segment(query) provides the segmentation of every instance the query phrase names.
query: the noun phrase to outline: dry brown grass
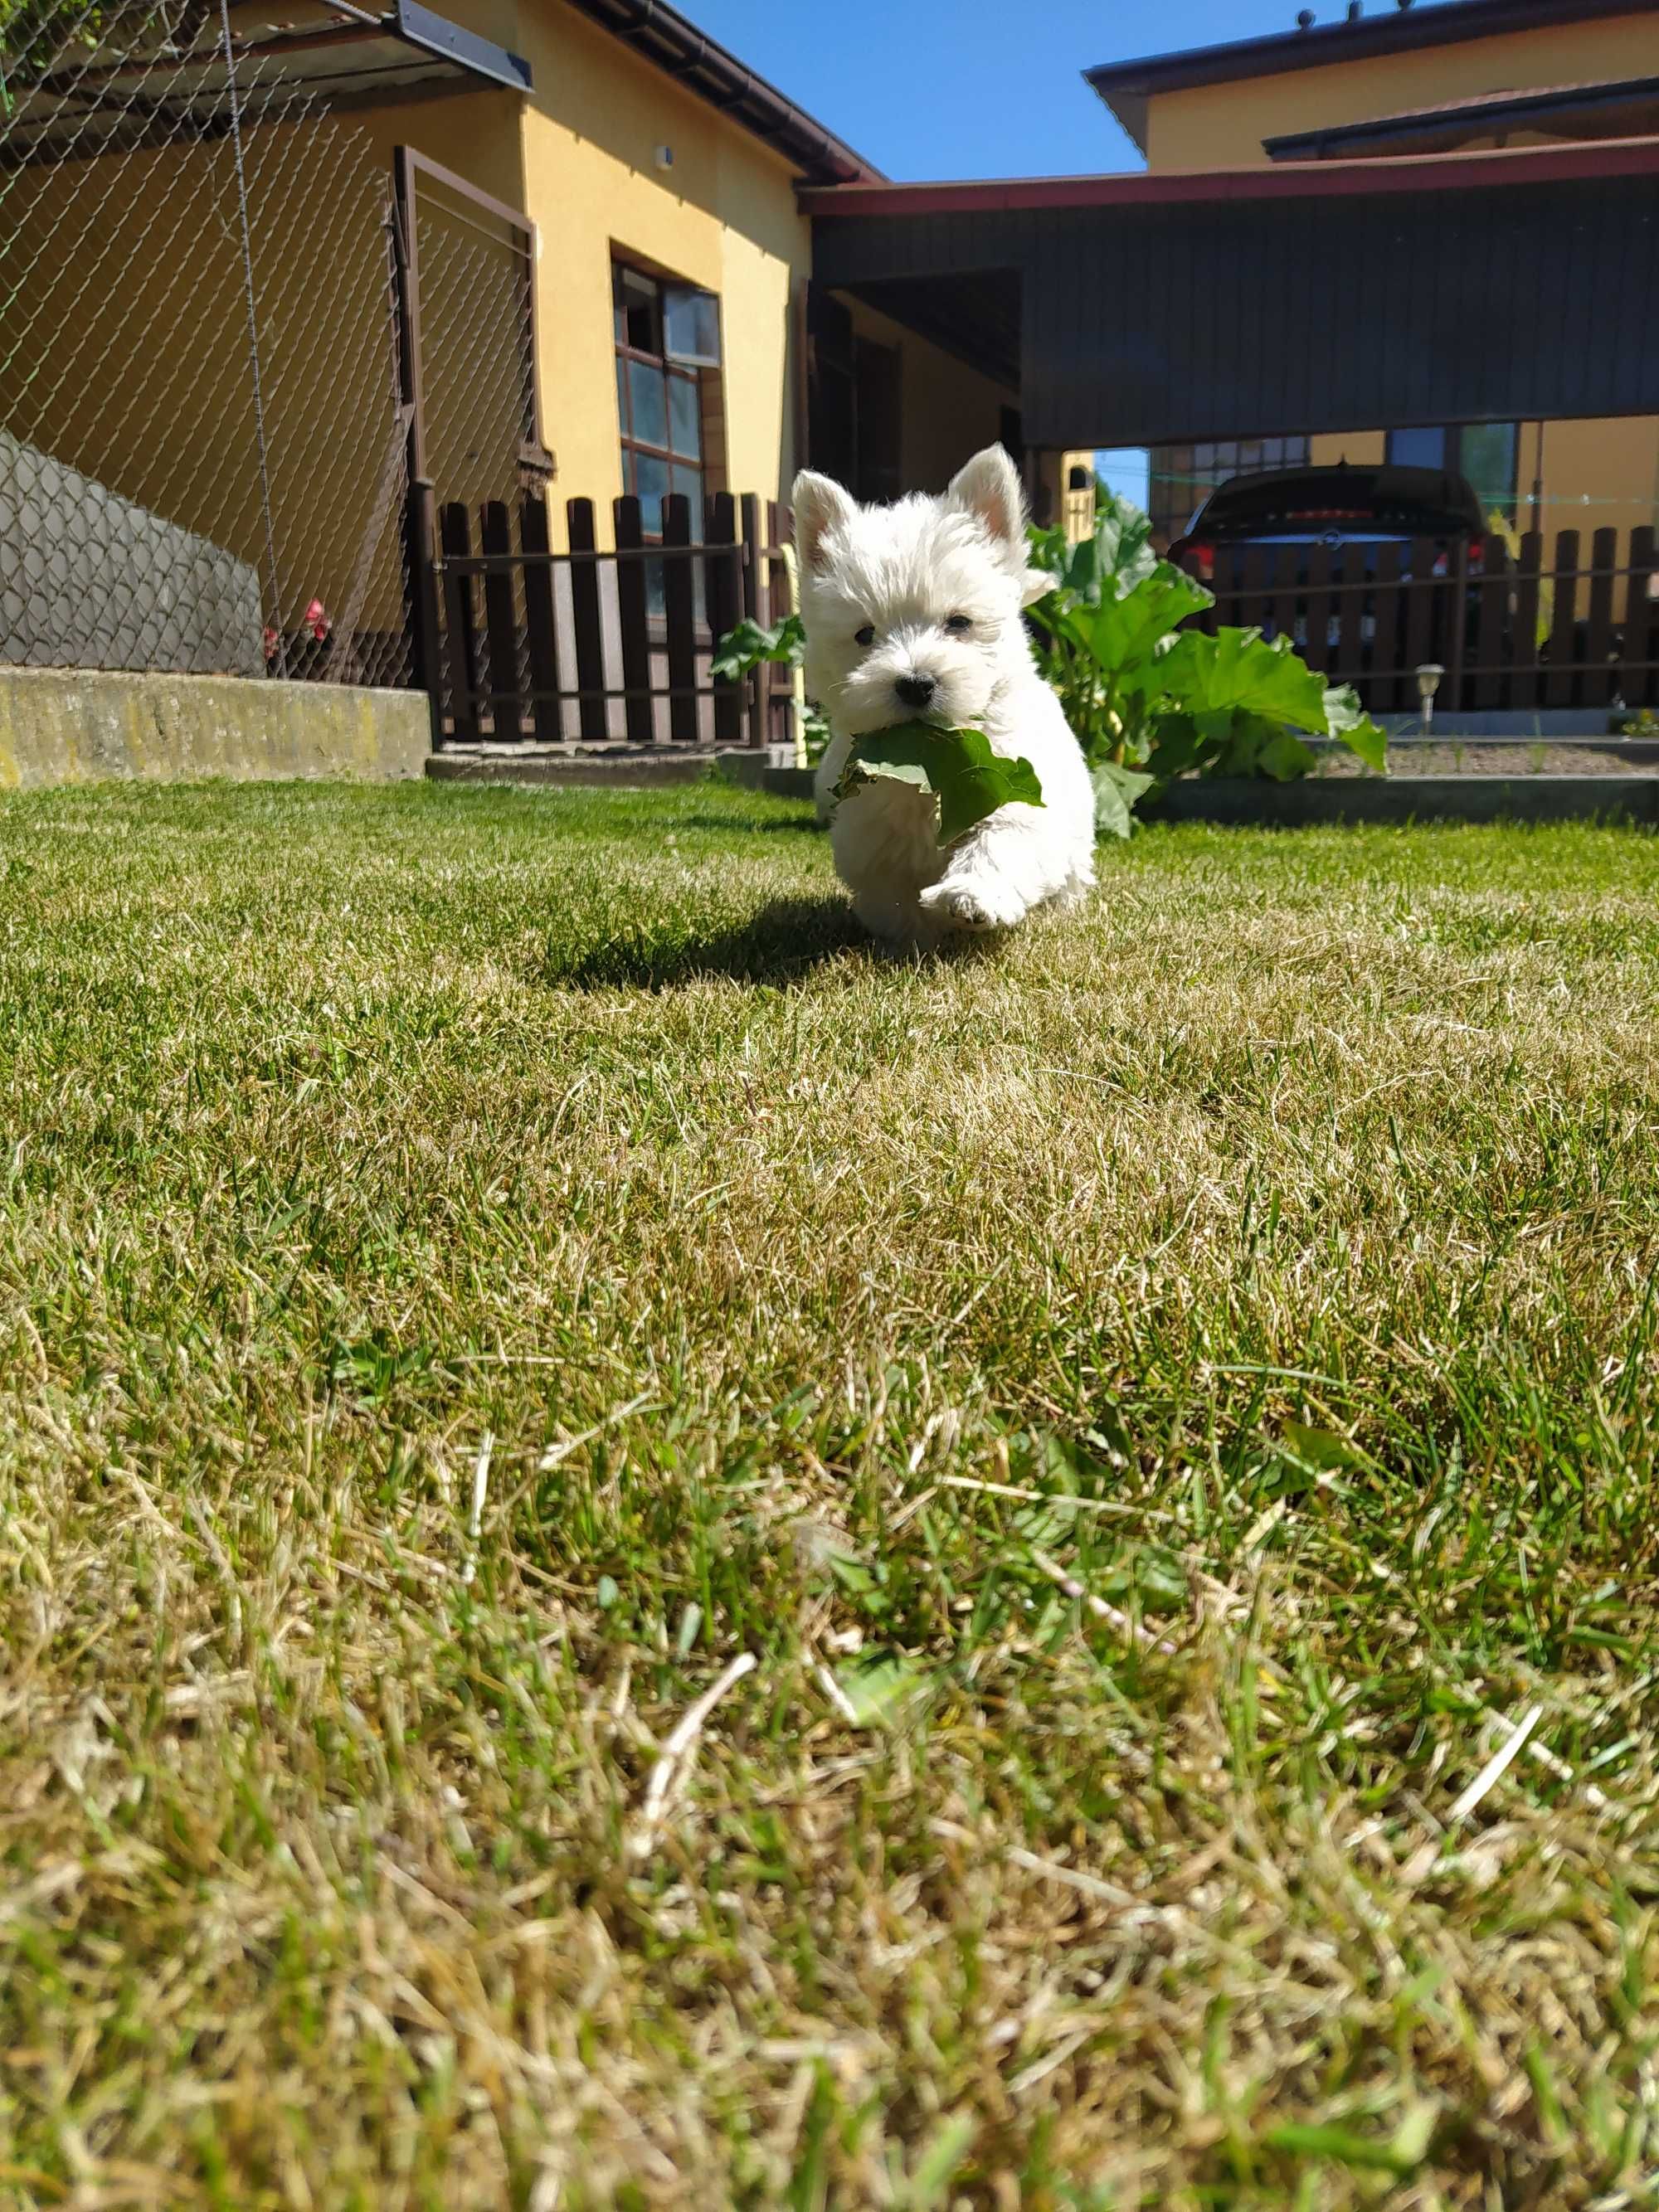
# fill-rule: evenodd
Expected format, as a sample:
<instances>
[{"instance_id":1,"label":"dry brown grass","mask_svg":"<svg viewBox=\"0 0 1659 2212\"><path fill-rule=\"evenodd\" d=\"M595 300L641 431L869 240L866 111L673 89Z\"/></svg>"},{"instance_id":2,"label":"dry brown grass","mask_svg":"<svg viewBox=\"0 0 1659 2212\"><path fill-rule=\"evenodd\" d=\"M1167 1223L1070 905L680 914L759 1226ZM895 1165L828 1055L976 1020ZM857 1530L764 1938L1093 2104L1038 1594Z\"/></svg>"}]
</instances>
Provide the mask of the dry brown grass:
<instances>
[{"instance_id":1,"label":"dry brown grass","mask_svg":"<svg viewBox=\"0 0 1659 2212\"><path fill-rule=\"evenodd\" d=\"M1149 835L1108 858L1098 916L957 964L890 966L851 942L821 845L789 811L708 790L653 799L295 790L59 794L0 810L7 1115L0 1169L0 1551L10 1604L0 1686L0 2204L297 2206L1619 2207L1656 2203L1654 1502L1657 847L1620 831ZM652 1778L687 1709L746 1654L681 1758ZM1534 1705L1528 1744L1466 1814L1457 1802Z\"/></svg>"}]
</instances>

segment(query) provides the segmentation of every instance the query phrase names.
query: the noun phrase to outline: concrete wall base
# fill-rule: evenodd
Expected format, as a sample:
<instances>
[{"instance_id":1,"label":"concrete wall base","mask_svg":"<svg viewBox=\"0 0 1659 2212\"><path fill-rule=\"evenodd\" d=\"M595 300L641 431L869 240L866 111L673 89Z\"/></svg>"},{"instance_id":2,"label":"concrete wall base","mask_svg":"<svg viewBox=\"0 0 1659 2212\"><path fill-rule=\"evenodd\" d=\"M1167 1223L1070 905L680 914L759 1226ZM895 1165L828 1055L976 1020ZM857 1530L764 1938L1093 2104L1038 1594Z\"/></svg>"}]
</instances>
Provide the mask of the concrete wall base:
<instances>
[{"instance_id":1,"label":"concrete wall base","mask_svg":"<svg viewBox=\"0 0 1659 2212\"><path fill-rule=\"evenodd\" d=\"M428 707L424 693L212 676L179 676L0 667L0 788L30 788L109 780L343 778L379 782L420 776L431 743Z\"/></svg>"},{"instance_id":2,"label":"concrete wall base","mask_svg":"<svg viewBox=\"0 0 1659 2212\"><path fill-rule=\"evenodd\" d=\"M1155 804L1142 806L1140 817L1150 822L1202 822L1243 826L1304 826L1351 823L1549 822L1615 819L1650 824L1659 821L1659 776L1607 775L1464 775L1314 778L1283 784L1249 779L1195 778L1180 780Z\"/></svg>"}]
</instances>

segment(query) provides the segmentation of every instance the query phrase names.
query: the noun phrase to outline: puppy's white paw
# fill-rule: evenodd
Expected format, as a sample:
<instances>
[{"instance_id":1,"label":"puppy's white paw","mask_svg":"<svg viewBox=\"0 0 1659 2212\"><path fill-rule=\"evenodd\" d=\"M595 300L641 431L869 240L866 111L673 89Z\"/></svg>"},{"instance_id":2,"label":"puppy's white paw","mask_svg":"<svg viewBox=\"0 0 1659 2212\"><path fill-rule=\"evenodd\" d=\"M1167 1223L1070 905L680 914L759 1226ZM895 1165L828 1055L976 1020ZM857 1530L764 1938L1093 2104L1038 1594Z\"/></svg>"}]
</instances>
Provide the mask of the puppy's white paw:
<instances>
[{"instance_id":1,"label":"puppy's white paw","mask_svg":"<svg viewBox=\"0 0 1659 2212\"><path fill-rule=\"evenodd\" d=\"M921 907L947 926L972 931L987 932L1012 928L1023 920L1029 910L1027 902L1004 878L991 873L946 878L920 893Z\"/></svg>"}]
</instances>

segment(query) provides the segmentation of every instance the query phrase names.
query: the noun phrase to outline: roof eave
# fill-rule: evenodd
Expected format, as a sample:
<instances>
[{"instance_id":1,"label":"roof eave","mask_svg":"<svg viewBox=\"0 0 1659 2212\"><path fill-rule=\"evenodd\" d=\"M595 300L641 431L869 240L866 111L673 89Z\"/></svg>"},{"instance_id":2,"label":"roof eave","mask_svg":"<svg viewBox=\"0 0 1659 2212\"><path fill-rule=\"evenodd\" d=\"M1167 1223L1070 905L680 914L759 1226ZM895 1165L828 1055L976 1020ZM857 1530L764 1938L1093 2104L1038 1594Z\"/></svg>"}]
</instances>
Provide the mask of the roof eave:
<instances>
[{"instance_id":1,"label":"roof eave","mask_svg":"<svg viewBox=\"0 0 1659 2212\"><path fill-rule=\"evenodd\" d=\"M1098 65L1084 71L1085 79L1115 114L1117 94L1146 100L1168 93L1370 58L1379 55L1469 41L1641 10L1644 0L1450 0L1450 4L1346 21Z\"/></svg>"},{"instance_id":2,"label":"roof eave","mask_svg":"<svg viewBox=\"0 0 1659 2212\"><path fill-rule=\"evenodd\" d=\"M861 183L799 190L798 200L804 211L819 220L1115 207L1121 209L1320 198L1365 198L1507 185L1541 185L1659 174L1659 136L1632 139L1591 141L1548 147L1258 166L1249 169L890 184Z\"/></svg>"},{"instance_id":3,"label":"roof eave","mask_svg":"<svg viewBox=\"0 0 1659 2212\"><path fill-rule=\"evenodd\" d=\"M571 5L684 88L794 163L810 185L885 182L883 173L663 0L568 0Z\"/></svg>"}]
</instances>

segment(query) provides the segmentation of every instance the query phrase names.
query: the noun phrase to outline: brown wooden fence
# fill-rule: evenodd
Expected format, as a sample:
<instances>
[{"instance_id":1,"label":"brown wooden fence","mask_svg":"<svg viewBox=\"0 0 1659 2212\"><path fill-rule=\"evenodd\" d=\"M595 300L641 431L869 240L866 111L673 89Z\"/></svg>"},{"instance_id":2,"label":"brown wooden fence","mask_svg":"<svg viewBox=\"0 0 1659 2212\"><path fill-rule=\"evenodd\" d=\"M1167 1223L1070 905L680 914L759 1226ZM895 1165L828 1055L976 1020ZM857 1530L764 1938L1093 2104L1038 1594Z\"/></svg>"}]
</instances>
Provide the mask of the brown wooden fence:
<instances>
[{"instance_id":1,"label":"brown wooden fence","mask_svg":"<svg viewBox=\"0 0 1659 2212\"><path fill-rule=\"evenodd\" d=\"M786 518L778 507L723 493L708 498L701 537L694 539L690 504L683 495L663 500L661 536L647 537L640 500L628 496L613 501L613 550L599 549L594 502L577 498L566 502L568 551L550 550L547 501L538 492L523 496L515 518L503 501L485 502L476 516L463 504L445 504L427 541L436 544L421 624L436 744L757 746L790 737L788 671L763 666L739 683L715 680L709 666L719 639L746 616L768 627L788 609L782 554Z\"/></svg>"},{"instance_id":2,"label":"brown wooden fence","mask_svg":"<svg viewBox=\"0 0 1659 2212\"><path fill-rule=\"evenodd\" d=\"M1495 535L1475 549L1420 540L1407 545L1216 548L1212 556L1187 555L1182 564L1214 590L1218 603L1193 626L1250 625L1291 639L1297 651L1333 681L1352 684L1372 714L1413 712L1419 702L1416 668L1430 662L1443 667L1436 713L1659 706L1659 567L1652 528L1633 531L1623 548L1613 529L1595 531L1587 547L1576 530L1559 532L1547 562L1543 537L1534 532L1521 539L1517 556Z\"/></svg>"}]
</instances>

